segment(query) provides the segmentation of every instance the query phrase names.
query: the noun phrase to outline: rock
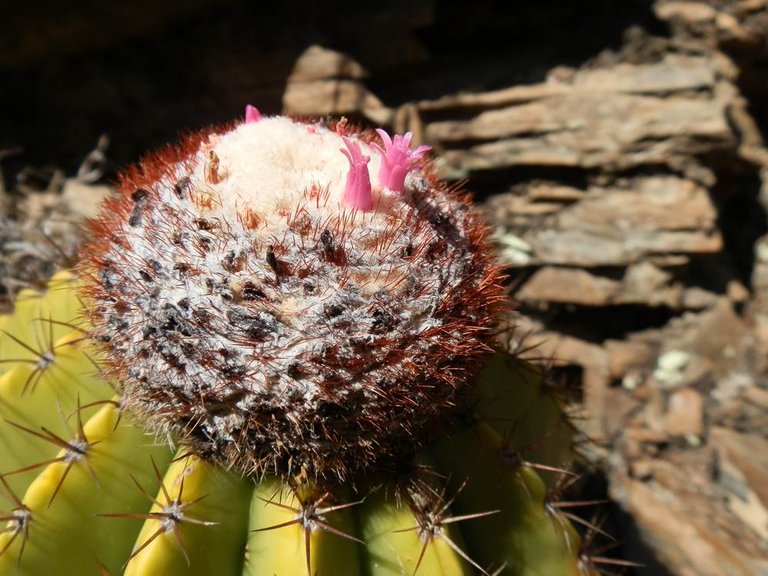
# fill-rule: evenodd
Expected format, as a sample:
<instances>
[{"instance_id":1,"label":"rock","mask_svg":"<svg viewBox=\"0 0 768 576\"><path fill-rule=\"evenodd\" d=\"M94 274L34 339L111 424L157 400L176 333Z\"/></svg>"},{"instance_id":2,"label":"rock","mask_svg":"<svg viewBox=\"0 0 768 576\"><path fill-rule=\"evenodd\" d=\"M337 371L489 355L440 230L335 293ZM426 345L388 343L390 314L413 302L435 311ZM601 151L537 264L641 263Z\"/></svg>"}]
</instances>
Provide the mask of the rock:
<instances>
[{"instance_id":1,"label":"rock","mask_svg":"<svg viewBox=\"0 0 768 576\"><path fill-rule=\"evenodd\" d=\"M760 346L763 350L768 349L768 313L764 314L757 314L755 317L755 334L756 338L760 344Z\"/></svg>"},{"instance_id":2,"label":"rock","mask_svg":"<svg viewBox=\"0 0 768 576\"><path fill-rule=\"evenodd\" d=\"M516 296L521 300L571 303L588 306L603 306L609 303L620 288L620 283L604 278L600 278L580 269L545 267L537 271L524 285Z\"/></svg>"},{"instance_id":3,"label":"rock","mask_svg":"<svg viewBox=\"0 0 768 576\"><path fill-rule=\"evenodd\" d=\"M710 393L710 397L721 404L725 404L734 400L752 390L759 390L754 387L755 382L753 376L747 372L737 371L731 371L717 379L715 387Z\"/></svg>"},{"instance_id":4,"label":"rock","mask_svg":"<svg viewBox=\"0 0 768 576\"><path fill-rule=\"evenodd\" d=\"M718 456L718 480L729 493L729 506L734 513L768 544L768 440L755 434L743 434L724 428L716 427L711 430L710 441Z\"/></svg>"},{"instance_id":5,"label":"rock","mask_svg":"<svg viewBox=\"0 0 768 576\"><path fill-rule=\"evenodd\" d=\"M695 330L689 331L688 335L681 340L680 345L696 353L713 361L724 361L728 364L728 350L733 350L749 332L748 327L740 316L735 311L732 303L726 298L720 298L715 306L699 315L696 322L697 326Z\"/></svg>"},{"instance_id":6,"label":"rock","mask_svg":"<svg viewBox=\"0 0 768 576\"><path fill-rule=\"evenodd\" d=\"M683 303L682 296L682 287L679 282L674 281L672 275L648 261L641 261L628 267L622 280L622 290L615 302L622 304L642 304L654 307L659 306L664 306L674 309L679 309Z\"/></svg>"},{"instance_id":7,"label":"rock","mask_svg":"<svg viewBox=\"0 0 768 576\"><path fill-rule=\"evenodd\" d=\"M639 459L632 462L630 469L631 477L643 481L647 481L653 476L654 464L653 460L649 459Z\"/></svg>"},{"instance_id":8,"label":"rock","mask_svg":"<svg viewBox=\"0 0 768 576\"><path fill-rule=\"evenodd\" d=\"M526 195L531 202L553 202L564 203L575 202L584 199L586 193L580 189L569 186L540 182L532 182L526 189Z\"/></svg>"},{"instance_id":9,"label":"rock","mask_svg":"<svg viewBox=\"0 0 768 576\"><path fill-rule=\"evenodd\" d=\"M380 100L363 85L360 79L367 75L362 66L348 56L332 50L318 46L310 46L297 60L291 73L283 97L283 107L286 114L313 116L358 114L382 124L391 122L392 111L385 107Z\"/></svg>"},{"instance_id":10,"label":"rock","mask_svg":"<svg viewBox=\"0 0 768 576\"><path fill-rule=\"evenodd\" d=\"M606 437L613 438L620 434L624 429L629 415L636 411L642 404L640 401L623 389L615 387L610 387L605 392L604 399L606 408L603 412L603 427Z\"/></svg>"},{"instance_id":11,"label":"rock","mask_svg":"<svg viewBox=\"0 0 768 576\"><path fill-rule=\"evenodd\" d=\"M107 198L111 193L110 187L103 185L86 184L75 178L70 178L65 181L61 195L61 200L70 212L78 218L95 218L98 214L103 200Z\"/></svg>"},{"instance_id":12,"label":"rock","mask_svg":"<svg viewBox=\"0 0 768 576\"><path fill-rule=\"evenodd\" d=\"M747 401L754 405L759 407L768 413L768 390L766 390L751 386L746 389L744 396Z\"/></svg>"},{"instance_id":13,"label":"rock","mask_svg":"<svg viewBox=\"0 0 768 576\"><path fill-rule=\"evenodd\" d=\"M286 114L299 115L343 115L358 114L375 119L379 118L385 123L391 114L376 97L358 80L338 79L289 83L283 97L283 106Z\"/></svg>"},{"instance_id":14,"label":"rock","mask_svg":"<svg viewBox=\"0 0 768 576\"><path fill-rule=\"evenodd\" d=\"M730 131L725 121L724 111L718 106L698 101L677 101L645 96L627 95L608 100L599 94L580 95L579 99L561 98L549 104L525 104L501 114L489 114L474 126L429 125L427 135L429 140L440 142L468 140L494 140L489 143L475 145L465 150L448 151L443 155L447 163L473 170L478 170L514 166L562 166L624 170L643 164L667 164L671 166L686 159L689 152L734 149ZM498 126L519 126L519 132L512 134L499 134ZM604 119L613 117L631 119L622 131L614 121ZM616 135L618 141L608 147L609 134ZM582 111L583 117L573 120L573 110ZM603 110L609 100L613 109L609 111ZM538 139L531 137L530 133L542 134ZM658 141L663 143L652 145L644 143Z\"/></svg>"},{"instance_id":15,"label":"rock","mask_svg":"<svg viewBox=\"0 0 768 576\"><path fill-rule=\"evenodd\" d=\"M700 310L708 308L717 303L719 296L715 293L696 286L684 290L682 298L682 307L687 309L696 310Z\"/></svg>"},{"instance_id":16,"label":"rock","mask_svg":"<svg viewBox=\"0 0 768 576\"><path fill-rule=\"evenodd\" d=\"M768 508L768 439L757 434L743 434L727 428L715 426L710 432L709 442L717 452L720 459L719 464L721 469L726 461L734 470L738 470L741 480L742 488L728 488L733 492L738 493L744 489L748 489L755 492L763 506ZM721 483L728 481L721 477Z\"/></svg>"},{"instance_id":17,"label":"rock","mask_svg":"<svg viewBox=\"0 0 768 576\"><path fill-rule=\"evenodd\" d=\"M704 405L701 394L692 388L683 388L672 393L669 398L663 426L667 433L672 436L690 438L694 437L699 438L703 436L704 430Z\"/></svg>"},{"instance_id":18,"label":"rock","mask_svg":"<svg viewBox=\"0 0 768 576\"><path fill-rule=\"evenodd\" d=\"M625 434L629 440L638 442L642 444L663 444L669 442L669 437L664 431L651 429L643 427L630 427L626 429Z\"/></svg>"},{"instance_id":19,"label":"rock","mask_svg":"<svg viewBox=\"0 0 768 576\"><path fill-rule=\"evenodd\" d=\"M581 193L579 202L562 201L557 205L547 202L543 211L535 209L543 195L541 183L534 187L532 197L525 187L504 195L498 195L488 203L491 220L502 230L515 234L532 247L532 263L566 266L594 267L601 266L626 266L658 254L699 254L716 253L722 249L722 241L715 224L717 216L706 189L690 181L669 177L641 177L627 183L627 188L608 188L593 186ZM646 264L630 272L625 281L625 301L646 301L657 296L648 294L671 280L664 271ZM680 301L679 286L660 300L665 303L675 303ZM634 284L640 284L639 297Z\"/></svg>"},{"instance_id":20,"label":"rock","mask_svg":"<svg viewBox=\"0 0 768 576\"><path fill-rule=\"evenodd\" d=\"M644 343L622 340L607 340L604 345L609 357L609 365L611 376L614 380L619 380L629 373L631 369L647 365L653 358L653 352L650 346Z\"/></svg>"},{"instance_id":21,"label":"rock","mask_svg":"<svg viewBox=\"0 0 768 576\"><path fill-rule=\"evenodd\" d=\"M531 261L532 247L526 242L514 234L506 233L497 230L491 238L497 246L500 261L507 266L516 267L527 266Z\"/></svg>"},{"instance_id":22,"label":"rock","mask_svg":"<svg viewBox=\"0 0 768 576\"><path fill-rule=\"evenodd\" d=\"M578 71L567 84L551 77L545 84L513 92L509 91L481 97L462 96L436 103L421 103L420 108L426 111L453 106L475 107L481 104L490 108L467 120L447 120L430 123L427 128L427 139L450 149L452 142L472 141L478 143L456 150L447 150L444 156L449 164L475 170L521 165L599 167L603 169L624 169L643 164L673 165L699 150L734 150L735 142L723 103L718 100L716 63L706 58L668 54L659 62L648 64L620 64L609 69L590 69ZM709 92L709 98L692 98L685 93L689 90Z\"/></svg>"},{"instance_id":23,"label":"rock","mask_svg":"<svg viewBox=\"0 0 768 576\"><path fill-rule=\"evenodd\" d=\"M518 298L523 301L557 303L567 303L585 306L602 306L624 304L646 304L652 306L664 305L673 308L680 308L682 289L678 284L671 282L670 276L659 269L649 262L642 262L628 268L621 282L603 277L582 269L554 267L544 267L536 271L517 294ZM530 264L530 257L526 263Z\"/></svg>"},{"instance_id":24,"label":"rock","mask_svg":"<svg viewBox=\"0 0 768 576\"><path fill-rule=\"evenodd\" d=\"M652 546L655 556L672 575L679 576L722 576L726 574L749 576L765 574L768 569L767 548L753 536L743 534L738 528L738 522L731 511L706 490L700 490L689 469L668 465L662 468L657 461L653 467L653 480L643 482L618 473L613 475L610 490L611 497L632 517L643 540ZM663 486L657 479L662 471L666 482Z\"/></svg>"},{"instance_id":25,"label":"rock","mask_svg":"<svg viewBox=\"0 0 768 576\"><path fill-rule=\"evenodd\" d=\"M635 262L644 254L671 252L683 253L716 252L723 248L719 236L699 232L703 230L713 230L716 213L704 189L690 182L672 178L643 178L635 181L632 190L601 189L596 191L591 197L560 211L553 219L551 228L562 232L555 238L550 231L531 231L535 254L544 262L577 265L614 265Z\"/></svg>"},{"instance_id":26,"label":"rock","mask_svg":"<svg viewBox=\"0 0 768 576\"><path fill-rule=\"evenodd\" d=\"M717 12L714 8L702 2L684 1L670 1L668 2L657 3L655 10L658 17L663 20L680 19L690 23L710 22L716 20Z\"/></svg>"},{"instance_id":27,"label":"rock","mask_svg":"<svg viewBox=\"0 0 768 576\"><path fill-rule=\"evenodd\" d=\"M752 284L755 296L753 305L756 313L762 316L768 316L768 235L760 238L755 245L755 259L752 277ZM768 175L765 176L768 180Z\"/></svg>"},{"instance_id":28,"label":"rock","mask_svg":"<svg viewBox=\"0 0 768 576\"><path fill-rule=\"evenodd\" d=\"M738 0L731 2L718 2L702 0L692 1L661 0L656 2L654 9L659 19L669 22L677 36L700 40L712 46L737 47L743 51L749 47L753 53L762 49L761 40L764 36L766 27L765 11L766 3L762 0Z\"/></svg>"},{"instance_id":29,"label":"rock","mask_svg":"<svg viewBox=\"0 0 768 576\"><path fill-rule=\"evenodd\" d=\"M348 55L317 45L312 45L304 51L296 61L287 81L291 83L297 83L338 78L355 79L365 79L369 74L362 66Z\"/></svg>"}]
</instances>

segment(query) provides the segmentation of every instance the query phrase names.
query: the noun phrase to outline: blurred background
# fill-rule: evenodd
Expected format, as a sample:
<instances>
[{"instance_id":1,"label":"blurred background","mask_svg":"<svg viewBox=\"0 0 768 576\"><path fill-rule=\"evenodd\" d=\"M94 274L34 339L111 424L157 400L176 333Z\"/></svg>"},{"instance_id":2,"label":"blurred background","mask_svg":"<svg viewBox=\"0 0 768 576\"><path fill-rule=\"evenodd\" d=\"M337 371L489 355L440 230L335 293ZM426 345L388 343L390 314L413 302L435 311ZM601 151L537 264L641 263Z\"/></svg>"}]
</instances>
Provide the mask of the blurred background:
<instances>
[{"instance_id":1,"label":"blurred background","mask_svg":"<svg viewBox=\"0 0 768 576\"><path fill-rule=\"evenodd\" d=\"M664 576L768 575L768 158L763 136L768 126L768 0L538 0L534 2L418 0L370 3L339 0L285 0L271 4L231 0L31 1L1 4L0 19L0 294L6 307L21 286L38 284L75 256L81 219L91 216L121 168L184 132L239 117L248 102L267 114L344 115L361 123L413 131L415 140L433 146L445 178L465 182L492 223L517 304L514 346L553 364L553 375L567 386L580 426L595 442L584 447L577 496L610 500L585 516L618 540L607 552L606 573ZM625 559L644 567L620 566Z\"/></svg>"}]
</instances>

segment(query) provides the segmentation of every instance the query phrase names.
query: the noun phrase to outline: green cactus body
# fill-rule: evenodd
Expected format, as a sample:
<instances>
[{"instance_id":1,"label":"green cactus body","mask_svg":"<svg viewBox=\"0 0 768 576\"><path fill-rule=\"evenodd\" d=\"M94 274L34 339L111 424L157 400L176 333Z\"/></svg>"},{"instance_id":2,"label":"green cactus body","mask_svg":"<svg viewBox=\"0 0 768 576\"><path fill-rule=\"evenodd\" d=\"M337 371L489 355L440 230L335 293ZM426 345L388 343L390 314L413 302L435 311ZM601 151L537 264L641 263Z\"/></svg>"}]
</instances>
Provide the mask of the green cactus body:
<instances>
[{"instance_id":1,"label":"green cactus body","mask_svg":"<svg viewBox=\"0 0 768 576\"><path fill-rule=\"evenodd\" d=\"M407 180L424 150L408 151L409 138L382 136L383 147L310 124L305 137L344 142L350 166L343 200L362 213L386 208L388 216L367 226L383 226L383 237L343 232L358 215L331 224L328 215L311 213L297 229L295 213L282 206L277 216L242 216L242 227L259 229L253 222L286 217L300 244L316 236L314 264L301 273L289 247L269 244L264 268L235 265L226 251L223 266L237 278L191 286L187 301L177 286L151 287L165 277L165 262L155 262L134 277L149 292L133 291L131 271L113 267L120 250L110 248L110 241L146 254L150 245L133 231L145 225L158 243L157 223L167 219L149 182L111 209L128 223L126 238L110 233L76 277L67 272L55 276L45 294L22 292L13 314L0 318L0 491L7 502L0 539L0 575L49 576L124 575L362 576L503 574L521 576L593 575L572 525L547 498L557 474L547 470L571 459L572 434L557 401L544 392L542 372L501 352L487 355L487 312L467 299L481 298L487 307L498 301L494 269L470 218L452 228L435 210L468 210L444 191L425 204L415 204L418 215L410 233L394 220L400 195L428 193L428 185ZM286 311L298 307L292 290L305 290L310 305L304 316L316 313L311 300L318 291L330 298L351 290L335 311L320 307L322 343L342 331L377 342L392 365L340 359L344 348L325 349L321 357L305 345L308 328L294 342ZM373 310L363 333L343 316L365 323L372 310L355 284L362 273L349 262L374 263L373 299L384 303L395 286L425 284L412 294L408 315ZM288 353L319 369L317 377L292 361L283 366L302 394L286 404L284 372L242 375L238 363L252 341L277 366ZM215 152L230 145L224 137L220 148L205 148L207 189L237 173L234 157L220 164ZM380 281L382 266L355 251L395 246L397 261ZM195 298L225 312L229 327L219 336L215 318L191 324L186 313L205 316ZM185 347L190 341L211 346L231 336L234 353L218 356ZM371 185L363 153L378 149L382 155L378 183ZM420 251L430 255L413 281L397 270ZM412 323L418 318L423 344L387 332ZM424 304L417 302L433 286L432 269L448 287ZM357 376L364 388L327 376L329 368ZM206 235L218 225L210 215L191 219ZM162 305L162 315L152 320L165 291L181 303ZM464 376L467 363L486 365L471 381ZM191 189L197 211L214 210ZM422 239L415 247L392 235L396 232ZM180 165L194 172L193 162L182 158L171 170L175 179ZM209 260L210 239L197 252ZM264 341L286 346L277 355ZM412 358L397 351L410 345ZM144 301L137 309L127 296ZM262 121L249 110L249 123ZM345 281L326 280L339 272ZM295 284L290 274L304 274Z\"/></svg>"},{"instance_id":2,"label":"green cactus body","mask_svg":"<svg viewBox=\"0 0 768 576\"><path fill-rule=\"evenodd\" d=\"M168 444L148 433L113 401L113 390L102 380L89 357L88 344L77 331L63 335L54 333L56 354L50 370L31 388L29 363L6 364L0 385L4 423L0 428L8 523L0 539L0 574L77 575L104 573L134 575L187 574L292 575L305 573L310 565L313 574L360 574L374 576L413 574L444 576L481 573L472 563L490 571L506 566L502 574L529 575L579 575L580 541L567 520L546 507L544 483L533 468L524 464L517 470L504 462L503 450L523 449L525 444L504 447L504 430L515 429L515 442L534 442L543 424L549 430L561 419L557 402L540 389L540 372L521 362L510 366L502 355L491 357L477 387L487 400L500 395L494 402L477 402L477 423L428 447L434 473L450 479L444 487L438 477L425 476L439 502L456 499L442 514L445 523L430 535L416 503L410 504L407 496L398 500L395 480L366 490L341 487L317 506L320 510L355 504L321 514L330 529L298 521L302 508L296 488L268 475L257 482L205 462L182 451L175 458ZM4 327L19 326L19 340L32 342L48 340L47 326L54 322L72 325L77 319L76 292L64 273L52 281L53 290L44 295L25 293L14 315L2 317ZM68 451L31 433L47 430L68 442L78 433L78 415L83 421L82 431L89 444L82 461L64 462ZM561 435L551 434L535 449L546 463L562 462L569 433L565 426ZM163 526L163 508L176 499L188 504L180 521ZM14 494L30 514L23 529L11 515L22 508L11 499ZM18 344L5 333L0 339L3 355ZM471 516L466 521L451 521L459 515ZM25 473L7 473L31 466ZM512 418L496 419L499 411Z\"/></svg>"}]
</instances>

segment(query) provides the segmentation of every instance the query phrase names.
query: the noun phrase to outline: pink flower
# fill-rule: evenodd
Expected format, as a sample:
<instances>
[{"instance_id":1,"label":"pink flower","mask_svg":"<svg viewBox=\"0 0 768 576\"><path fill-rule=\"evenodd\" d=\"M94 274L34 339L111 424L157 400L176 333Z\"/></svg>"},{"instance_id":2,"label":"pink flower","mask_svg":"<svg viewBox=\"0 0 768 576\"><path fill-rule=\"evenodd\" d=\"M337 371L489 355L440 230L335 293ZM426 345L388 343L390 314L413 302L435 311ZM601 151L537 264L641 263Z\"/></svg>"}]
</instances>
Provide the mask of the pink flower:
<instances>
[{"instance_id":1,"label":"pink flower","mask_svg":"<svg viewBox=\"0 0 768 576\"><path fill-rule=\"evenodd\" d=\"M355 208L364 211L370 210L372 206L372 195L370 178L367 165L370 160L370 156L364 156L361 151L359 144L346 137L341 137L347 149L340 149L350 163L350 169L347 176L344 194L344 199Z\"/></svg>"},{"instance_id":2,"label":"pink flower","mask_svg":"<svg viewBox=\"0 0 768 576\"><path fill-rule=\"evenodd\" d=\"M245 113L245 123L253 123L261 120L262 116L257 108L249 104L246 106Z\"/></svg>"},{"instance_id":3,"label":"pink flower","mask_svg":"<svg viewBox=\"0 0 768 576\"><path fill-rule=\"evenodd\" d=\"M404 181L406 176L415 166L417 160L432 147L428 146L419 146L413 150L409 149L412 136L412 131L402 135L394 135L394 142L385 130L377 129L376 131L382 139L384 148L377 144L370 145L376 149L381 156L381 166L378 176L380 185L393 191L402 192L404 188Z\"/></svg>"}]
</instances>

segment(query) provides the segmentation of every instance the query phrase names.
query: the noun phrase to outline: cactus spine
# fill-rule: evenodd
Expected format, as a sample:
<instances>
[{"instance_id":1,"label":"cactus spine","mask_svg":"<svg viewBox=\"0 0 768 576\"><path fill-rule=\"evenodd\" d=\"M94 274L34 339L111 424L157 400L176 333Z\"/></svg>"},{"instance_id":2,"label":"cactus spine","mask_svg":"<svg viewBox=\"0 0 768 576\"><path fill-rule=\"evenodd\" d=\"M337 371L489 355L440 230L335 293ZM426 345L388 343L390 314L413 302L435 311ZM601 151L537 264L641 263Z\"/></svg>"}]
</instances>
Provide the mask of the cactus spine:
<instances>
[{"instance_id":1,"label":"cactus spine","mask_svg":"<svg viewBox=\"0 0 768 576\"><path fill-rule=\"evenodd\" d=\"M123 196L108 204L101 219L94 223L81 269L54 277L46 294L21 293L14 314L0 318L0 489L8 502L0 542L0 574L252 575L543 574L592 574L571 524L548 500L547 484L530 460L557 467L570 457L571 433L556 401L544 392L540 371L491 348L491 330L502 300L501 277L485 239L487 232L465 199L436 179L425 160L425 147L411 148L409 136L355 132L343 122L331 125L264 117L249 107L245 122L218 133L203 134L149 159L123 177Z\"/></svg>"}]
</instances>

